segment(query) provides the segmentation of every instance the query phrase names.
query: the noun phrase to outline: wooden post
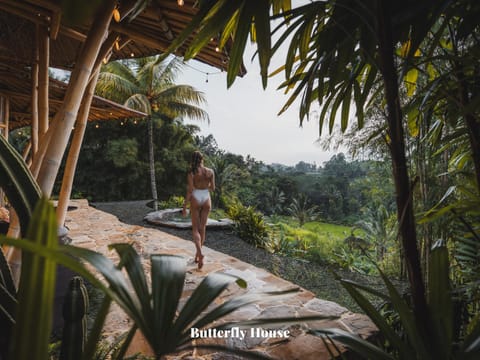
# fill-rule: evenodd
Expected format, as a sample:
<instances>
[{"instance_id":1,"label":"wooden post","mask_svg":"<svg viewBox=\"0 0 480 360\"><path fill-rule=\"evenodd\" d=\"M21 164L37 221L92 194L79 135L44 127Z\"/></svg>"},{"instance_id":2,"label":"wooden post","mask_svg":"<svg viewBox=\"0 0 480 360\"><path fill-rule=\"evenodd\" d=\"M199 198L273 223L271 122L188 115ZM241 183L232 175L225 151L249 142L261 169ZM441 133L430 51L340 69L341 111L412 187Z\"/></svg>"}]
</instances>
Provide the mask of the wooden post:
<instances>
[{"instance_id":1,"label":"wooden post","mask_svg":"<svg viewBox=\"0 0 480 360\"><path fill-rule=\"evenodd\" d=\"M56 178L62 157L65 151L72 128L75 122L83 95L87 86L91 72L96 60L108 29L116 1L112 0L108 0L103 6L91 27L85 44L73 71L64 99L62 107L56 114L52 125L53 129L50 138L55 140L49 142L38 176L38 182L43 192L46 196L50 196L52 191L55 179Z\"/></svg>"},{"instance_id":2,"label":"wooden post","mask_svg":"<svg viewBox=\"0 0 480 360\"><path fill-rule=\"evenodd\" d=\"M32 152L32 156L33 158L38 150L38 128L39 124L38 103L38 84L39 62L39 26L37 23L36 28L36 38L31 71L31 111L32 115L31 124L31 130Z\"/></svg>"},{"instance_id":3,"label":"wooden post","mask_svg":"<svg viewBox=\"0 0 480 360\"><path fill-rule=\"evenodd\" d=\"M38 92L39 130L39 134L41 135L45 134L48 128L49 114L49 72L48 74L49 66L49 52L50 48L49 33L48 29L44 26L37 26L38 35L39 59L38 84L39 87Z\"/></svg>"},{"instance_id":4,"label":"wooden post","mask_svg":"<svg viewBox=\"0 0 480 360\"><path fill-rule=\"evenodd\" d=\"M90 108L99 74L99 69L98 69L91 80L86 90L76 123L73 138L70 147L63 176L59 199L56 211L58 225L60 226L64 225L72 188L75 172L84 135L88 119Z\"/></svg>"}]
</instances>

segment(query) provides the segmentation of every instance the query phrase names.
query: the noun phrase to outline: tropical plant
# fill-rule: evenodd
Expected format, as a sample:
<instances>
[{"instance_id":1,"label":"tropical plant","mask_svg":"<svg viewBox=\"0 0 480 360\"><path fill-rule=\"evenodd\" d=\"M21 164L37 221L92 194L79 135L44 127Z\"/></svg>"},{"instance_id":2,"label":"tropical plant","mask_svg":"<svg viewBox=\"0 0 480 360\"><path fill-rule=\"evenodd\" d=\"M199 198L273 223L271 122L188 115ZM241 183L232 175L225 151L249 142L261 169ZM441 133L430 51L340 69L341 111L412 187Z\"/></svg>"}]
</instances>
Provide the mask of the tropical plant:
<instances>
[{"instance_id":1,"label":"tropical plant","mask_svg":"<svg viewBox=\"0 0 480 360\"><path fill-rule=\"evenodd\" d=\"M126 62L118 61L109 63L102 68L96 88L96 93L102 96L124 104L131 108L145 112L148 116L149 163L150 182L155 211L158 209L158 199L155 174L154 147L153 131L154 121L152 114L156 113L159 117L172 120L178 117L186 117L201 120L208 120L208 114L198 106L205 102L203 94L188 85L175 85L175 78L181 67L181 60L175 57L167 61L161 61L156 57L151 57Z\"/></svg>"},{"instance_id":2,"label":"tropical plant","mask_svg":"<svg viewBox=\"0 0 480 360\"><path fill-rule=\"evenodd\" d=\"M265 206L268 212L268 214L273 215L277 214L282 212L283 208L283 205L286 199L284 192L280 190L277 186L272 186L269 190L265 195L266 195L266 202Z\"/></svg>"},{"instance_id":3,"label":"tropical plant","mask_svg":"<svg viewBox=\"0 0 480 360\"><path fill-rule=\"evenodd\" d=\"M22 231L26 232L30 218L33 212L36 203L40 197L41 191L27 167L25 163L16 150L8 142L3 136L0 136L0 186L13 206L19 219Z\"/></svg>"},{"instance_id":4,"label":"tropical plant","mask_svg":"<svg viewBox=\"0 0 480 360\"><path fill-rule=\"evenodd\" d=\"M216 207L221 206L225 206L223 198L226 192L233 189L235 181L240 177L245 176L245 174L239 169L237 165L230 163L226 157L220 154L209 159L209 164L212 168L215 174L215 191L213 195L213 206Z\"/></svg>"},{"instance_id":5,"label":"tropical plant","mask_svg":"<svg viewBox=\"0 0 480 360\"><path fill-rule=\"evenodd\" d=\"M384 347L376 346L357 336L339 329L315 330L311 333L333 340L338 340L355 351L371 359L477 359L480 355L480 324L476 316L461 328L454 321L455 312L460 310L455 308L457 289L452 288L449 271L448 249L440 240L431 251L429 262L430 272L429 284L430 286L427 300L429 315L436 331L425 333L423 328L417 324L410 308L409 300L403 297L386 276L379 270L388 291L388 296L364 285L347 280L340 280L345 288L378 327L385 338ZM398 317L400 324L389 323L364 295L362 291L389 302ZM401 325L398 330L395 325Z\"/></svg>"},{"instance_id":6,"label":"tropical plant","mask_svg":"<svg viewBox=\"0 0 480 360\"><path fill-rule=\"evenodd\" d=\"M304 194L300 194L292 200L292 203L287 209L294 218L298 220L300 227L301 227L307 222L315 219L319 214L317 206L310 204L308 197Z\"/></svg>"},{"instance_id":7,"label":"tropical plant","mask_svg":"<svg viewBox=\"0 0 480 360\"><path fill-rule=\"evenodd\" d=\"M391 223L391 217L385 206L381 205L376 209L368 209L365 214L363 219L357 222L355 225L364 231L366 239L375 246L376 256L376 260L380 262L384 259L387 251L387 247L389 243L393 243L396 238L396 228Z\"/></svg>"},{"instance_id":8,"label":"tropical plant","mask_svg":"<svg viewBox=\"0 0 480 360\"><path fill-rule=\"evenodd\" d=\"M239 237L247 242L259 247L264 248L268 246L269 241L268 236L269 236L268 227L262 214L250 206L246 207L237 200L229 204L226 212L228 217L235 222L234 230Z\"/></svg>"}]
</instances>

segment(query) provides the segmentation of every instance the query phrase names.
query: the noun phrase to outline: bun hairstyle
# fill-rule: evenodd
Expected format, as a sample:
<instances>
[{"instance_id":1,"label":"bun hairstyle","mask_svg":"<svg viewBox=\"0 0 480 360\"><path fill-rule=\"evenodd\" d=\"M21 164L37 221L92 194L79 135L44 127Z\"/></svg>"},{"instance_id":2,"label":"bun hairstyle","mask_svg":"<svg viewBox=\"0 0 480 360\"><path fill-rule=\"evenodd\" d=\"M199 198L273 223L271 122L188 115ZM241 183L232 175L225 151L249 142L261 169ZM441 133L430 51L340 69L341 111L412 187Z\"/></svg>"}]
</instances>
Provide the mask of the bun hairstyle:
<instances>
[{"instance_id":1,"label":"bun hairstyle","mask_svg":"<svg viewBox=\"0 0 480 360\"><path fill-rule=\"evenodd\" d=\"M203 156L201 152L199 151L194 151L192 155L191 162L191 166L190 171L194 174L198 173L198 169L203 159Z\"/></svg>"}]
</instances>

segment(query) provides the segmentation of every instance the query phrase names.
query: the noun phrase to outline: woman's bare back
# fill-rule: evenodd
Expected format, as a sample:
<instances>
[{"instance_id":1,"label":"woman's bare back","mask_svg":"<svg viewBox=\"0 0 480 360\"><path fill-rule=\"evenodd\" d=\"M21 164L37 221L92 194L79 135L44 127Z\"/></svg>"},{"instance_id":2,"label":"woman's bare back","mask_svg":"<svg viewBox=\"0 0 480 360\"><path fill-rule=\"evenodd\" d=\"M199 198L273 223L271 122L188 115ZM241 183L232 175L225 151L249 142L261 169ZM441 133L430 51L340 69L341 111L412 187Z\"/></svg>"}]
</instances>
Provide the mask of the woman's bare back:
<instances>
[{"instance_id":1,"label":"woman's bare back","mask_svg":"<svg viewBox=\"0 0 480 360\"><path fill-rule=\"evenodd\" d=\"M209 168L201 166L200 166L195 174L193 174L193 184L195 189L208 189L213 190L214 190L214 188L212 189L213 183L213 170Z\"/></svg>"}]
</instances>

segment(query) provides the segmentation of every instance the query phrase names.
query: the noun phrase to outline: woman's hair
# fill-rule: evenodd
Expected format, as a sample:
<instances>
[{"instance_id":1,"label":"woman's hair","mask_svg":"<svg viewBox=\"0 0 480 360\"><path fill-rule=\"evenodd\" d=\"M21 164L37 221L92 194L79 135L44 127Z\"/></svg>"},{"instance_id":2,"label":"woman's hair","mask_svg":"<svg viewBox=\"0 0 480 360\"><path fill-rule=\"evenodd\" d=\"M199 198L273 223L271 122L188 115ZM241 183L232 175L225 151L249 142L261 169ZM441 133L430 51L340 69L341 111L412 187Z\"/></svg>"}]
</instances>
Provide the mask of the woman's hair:
<instances>
[{"instance_id":1,"label":"woman's hair","mask_svg":"<svg viewBox=\"0 0 480 360\"><path fill-rule=\"evenodd\" d=\"M203 156L201 152L199 151L194 151L192 155L190 167L190 171L194 174L196 174L201 163L203 159Z\"/></svg>"}]
</instances>

